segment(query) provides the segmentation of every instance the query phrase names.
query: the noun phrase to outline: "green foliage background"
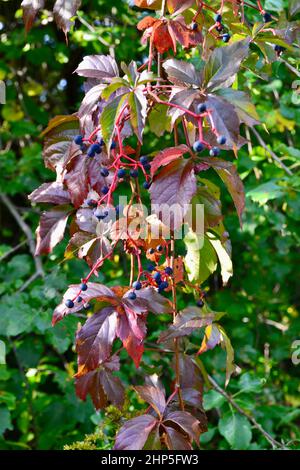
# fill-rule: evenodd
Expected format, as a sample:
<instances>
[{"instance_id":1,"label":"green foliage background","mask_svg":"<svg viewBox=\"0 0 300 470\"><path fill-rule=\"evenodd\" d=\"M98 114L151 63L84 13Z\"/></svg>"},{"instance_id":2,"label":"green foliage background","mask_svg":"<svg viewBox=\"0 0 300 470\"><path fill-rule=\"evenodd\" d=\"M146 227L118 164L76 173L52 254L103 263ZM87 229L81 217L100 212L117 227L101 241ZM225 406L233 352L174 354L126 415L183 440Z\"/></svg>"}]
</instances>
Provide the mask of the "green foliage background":
<instances>
[{"instance_id":1,"label":"green foliage background","mask_svg":"<svg viewBox=\"0 0 300 470\"><path fill-rule=\"evenodd\" d=\"M300 158L299 141L300 110L293 84L298 77L282 62L278 60L273 66L273 78L269 82L245 70L240 79L251 94L268 131L260 130L265 142L293 171L292 177L286 174L254 138L252 145L243 147L236 163L245 185L247 197L243 231L239 227L230 199L224 190L222 197L233 248L234 276L227 288L221 288L219 272L207 283L209 304L217 311L228 312L222 322L232 341L240 374L232 378L227 391L234 396L236 403L255 418L277 441L283 441L291 448L300 448L300 401L299 366L291 363L292 343L300 338L299 295L299 262L300 180L298 171ZM76 282L84 273L84 265L76 259L64 260L65 243L58 247L51 256L43 259L45 278L36 280L23 290L24 284L35 271L34 263L26 242L7 257L8 251L27 240L5 205L1 202L0 221L0 449L59 449L92 435L76 448L110 448L115 431L122 421L121 413L111 408L105 413L95 413L90 401L83 403L75 397L73 381L76 360L73 343L78 318L67 318L53 329L51 325L52 312L69 283ZM47 11L26 37L18 1L7 0L0 4L0 79L7 83L7 102L1 108L0 147L0 192L10 198L27 224L33 229L38 223L39 209L28 204L27 195L43 182L53 177L44 167L41 155L42 144L39 134L53 116L75 112L82 97L82 80L72 73L84 55L108 53L108 48L99 40L99 36L112 45L117 59L128 62L132 59L142 61L146 53L135 27L140 12L130 9L126 2L84 1L81 14L92 27L91 31L77 19L67 44ZM206 449L269 449L270 445L245 416L238 414L219 393L206 387L204 399L209 421L209 432L201 436L202 447ZM164 366L164 358L146 352L140 371L129 360L120 373L125 383L141 383L145 373L158 373ZM224 352L218 348L202 357L207 370L223 388L224 382ZM121 282L127 274L126 260L120 259L118 266L109 262L99 278L101 282ZM126 416L133 415L144 406L129 389ZM288 2L281 0L267 0L264 7L276 13L286 7ZM149 153L160 148L159 138L146 140ZM154 320L152 328L162 329L164 323ZM299 55L290 62L297 68ZM184 306L190 299L183 297L179 302ZM94 27L94 20L100 20L101 24ZM155 365L150 369L150 357Z\"/></svg>"}]
</instances>

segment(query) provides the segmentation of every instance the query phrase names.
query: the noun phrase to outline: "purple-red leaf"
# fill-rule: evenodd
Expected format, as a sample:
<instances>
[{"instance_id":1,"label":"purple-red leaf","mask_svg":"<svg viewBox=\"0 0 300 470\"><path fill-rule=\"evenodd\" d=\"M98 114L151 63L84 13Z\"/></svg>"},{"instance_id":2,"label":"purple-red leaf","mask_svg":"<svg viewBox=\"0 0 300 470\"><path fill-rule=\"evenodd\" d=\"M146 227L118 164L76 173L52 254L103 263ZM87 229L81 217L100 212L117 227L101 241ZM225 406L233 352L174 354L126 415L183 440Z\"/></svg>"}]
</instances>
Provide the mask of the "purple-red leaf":
<instances>
[{"instance_id":1,"label":"purple-red leaf","mask_svg":"<svg viewBox=\"0 0 300 470\"><path fill-rule=\"evenodd\" d=\"M167 148L159 152L154 158L151 163L151 172L152 178L160 166L165 166L177 159L186 153L190 151L188 147L183 144L176 147Z\"/></svg>"},{"instance_id":2,"label":"purple-red leaf","mask_svg":"<svg viewBox=\"0 0 300 470\"><path fill-rule=\"evenodd\" d=\"M26 32L28 32L31 28L34 22L36 16L39 11L44 7L45 1L46 0L23 0L21 4L21 6L23 10L23 18Z\"/></svg>"},{"instance_id":3,"label":"purple-red leaf","mask_svg":"<svg viewBox=\"0 0 300 470\"><path fill-rule=\"evenodd\" d=\"M76 208L80 207L83 202L86 198L88 194L89 190L88 180L87 165L87 160L84 156L80 154L72 159L68 165L68 170L64 178L64 182L67 188L72 202L75 207Z\"/></svg>"},{"instance_id":4,"label":"purple-red leaf","mask_svg":"<svg viewBox=\"0 0 300 470\"><path fill-rule=\"evenodd\" d=\"M82 328L79 329L76 336L76 349L78 356L78 371L77 376L85 375L86 372L94 370L110 356L113 342L116 336L117 314L112 307L106 307L101 310L88 319Z\"/></svg>"},{"instance_id":5,"label":"purple-red leaf","mask_svg":"<svg viewBox=\"0 0 300 470\"><path fill-rule=\"evenodd\" d=\"M164 393L160 388L146 385L147 386L138 386L134 387L136 391L142 399L152 406L152 407L157 413L160 417L162 417L164 413L166 406L166 402Z\"/></svg>"},{"instance_id":6,"label":"purple-red leaf","mask_svg":"<svg viewBox=\"0 0 300 470\"><path fill-rule=\"evenodd\" d=\"M165 437L165 441L168 449L171 450L192 450L192 446L190 442L186 437L186 436L181 433L177 431L173 428L169 426L165 426L165 430L166 432Z\"/></svg>"},{"instance_id":7,"label":"purple-red leaf","mask_svg":"<svg viewBox=\"0 0 300 470\"><path fill-rule=\"evenodd\" d=\"M55 4L53 9L54 19L58 27L62 29L66 36L71 26L71 18L75 15L81 4L81 0L56 0Z\"/></svg>"},{"instance_id":8,"label":"purple-red leaf","mask_svg":"<svg viewBox=\"0 0 300 470\"><path fill-rule=\"evenodd\" d=\"M157 424L156 418L150 415L146 414L147 415L142 415L132 419L126 422L118 433L114 449L117 450L142 450L147 440L149 435L154 428Z\"/></svg>"},{"instance_id":9,"label":"purple-red leaf","mask_svg":"<svg viewBox=\"0 0 300 470\"><path fill-rule=\"evenodd\" d=\"M63 184L59 182L54 182L52 183L45 183L32 192L28 197L31 202L36 203L44 203L61 204L65 204L70 203L70 197L68 192L64 188Z\"/></svg>"},{"instance_id":10,"label":"purple-red leaf","mask_svg":"<svg viewBox=\"0 0 300 470\"><path fill-rule=\"evenodd\" d=\"M85 56L83 60L79 65L75 72L79 75L88 78L94 78L98 80L102 81L106 83L111 81L115 77L119 76L119 72L117 64L115 60L111 57L107 55L91 55L89 56Z\"/></svg>"},{"instance_id":11,"label":"purple-red leaf","mask_svg":"<svg viewBox=\"0 0 300 470\"><path fill-rule=\"evenodd\" d=\"M189 204L197 189L197 185L192 163L183 159L179 159L167 165L158 175L154 177L150 190L152 207L156 214L164 224L168 226L173 230L177 229L182 225L184 216L187 213Z\"/></svg>"},{"instance_id":12,"label":"purple-red leaf","mask_svg":"<svg viewBox=\"0 0 300 470\"><path fill-rule=\"evenodd\" d=\"M171 425L174 423L180 427L185 433L189 435L190 439L195 441L196 444L198 444L200 435L199 421L189 413L185 411L174 411L167 414L165 418L164 423Z\"/></svg>"},{"instance_id":13,"label":"purple-red leaf","mask_svg":"<svg viewBox=\"0 0 300 470\"><path fill-rule=\"evenodd\" d=\"M47 254L51 253L53 249L63 238L68 218L70 211L69 207L65 208L61 206L57 206L48 212L44 212L41 217L39 225L36 231L37 242L36 251L36 255Z\"/></svg>"}]
</instances>

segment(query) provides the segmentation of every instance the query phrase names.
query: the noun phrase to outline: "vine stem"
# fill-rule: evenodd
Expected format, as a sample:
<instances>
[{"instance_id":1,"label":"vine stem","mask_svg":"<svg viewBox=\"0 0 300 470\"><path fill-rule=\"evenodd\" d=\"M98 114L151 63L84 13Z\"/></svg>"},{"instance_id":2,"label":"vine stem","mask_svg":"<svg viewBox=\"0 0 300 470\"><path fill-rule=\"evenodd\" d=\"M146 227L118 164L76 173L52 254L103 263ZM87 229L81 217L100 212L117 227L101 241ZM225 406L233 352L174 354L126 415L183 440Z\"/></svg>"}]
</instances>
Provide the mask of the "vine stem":
<instances>
[{"instance_id":1,"label":"vine stem","mask_svg":"<svg viewBox=\"0 0 300 470\"><path fill-rule=\"evenodd\" d=\"M171 245L170 249L171 253L171 267L173 271L172 280L172 297L173 317L173 321L177 314L177 302L176 287L174 275L175 269L175 243L174 232L172 232L171 239ZM180 384L180 377L179 346L179 342L178 338L174 339L175 353L175 365L176 383L175 387L178 391L178 397L181 410L184 410L184 406L181 389Z\"/></svg>"}]
</instances>

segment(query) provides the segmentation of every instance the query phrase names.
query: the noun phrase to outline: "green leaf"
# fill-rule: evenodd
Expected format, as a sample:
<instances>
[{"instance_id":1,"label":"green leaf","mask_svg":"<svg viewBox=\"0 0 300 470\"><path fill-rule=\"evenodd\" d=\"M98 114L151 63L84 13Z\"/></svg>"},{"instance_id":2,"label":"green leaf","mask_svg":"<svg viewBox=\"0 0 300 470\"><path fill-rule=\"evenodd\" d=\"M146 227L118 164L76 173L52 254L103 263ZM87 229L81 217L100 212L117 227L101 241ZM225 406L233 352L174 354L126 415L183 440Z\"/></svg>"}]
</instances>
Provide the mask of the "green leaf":
<instances>
[{"instance_id":1,"label":"green leaf","mask_svg":"<svg viewBox=\"0 0 300 470\"><path fill-rule=\"evenodd\" d=\"M147 112L147 100L141 88L136 88L135 91L128 93L128 102L130 109L130 121L134 131L138 138L141 143L142 141L142 136L145 125L146 118Z\"/></svg>"},{"instance_id":2,"label":"green leaf","mask_svg":"<svg viewBox=\"0 0 300 470\"><path fill-rule=\"evenodd\" d=\"M233 266L231 258L229 254L226 250L221 241L212 234L208 232L208 237L210 242L214 248L217 254L220 263L221 269L221 274L224 286L225 285L226 285L229 279L233 274Z\"/></svg>"},{"instance_id":3,"label":"green leaf","mask_svg":"<svg viewBox=\"0 0 300 470\"><path fill-rule=\"evenodd\" d=\"M7 429L12 430L13 428L11 421L11 418L9 410L6 408L1 407L0 410L0 435L4 435L3 434Z\"/></svg>"},{"instance_id":4,"label":"green leaf","mask_svg":"<svg viewBox=\"0 0 300 470\"><path fill-rule=\"evenodd\" d=\"M257 202L260 204L258 205L263 205L270 200L276 199L283 196L285 193L284 189L276 184L277 183L273 181L269 181L269 182L262 184L247 192L247 197L251 198L253 202Z\"/></svg>"},{"instance_id":5,"label":"green leaf","mask_svg":"<svg viewBox=\"0 0 300 470\"><path fill-rule=\"evenodd\" d=\"M0 365L2 365L6 364L6 347L4 341L0 340Z\"/></svg>"},{"instance_id":6,"label":"green leaf","mask_svg":"<svg viewBox=\"0 0 300 470\"><path fill-rule=\"evenodd\" d=\"M168 106L161 104L156 104L152 109L149 115L148 120L150 129L156 136L161 137L165 132L169 133L171 130L171 118L168 114Z\"/></svg>"},{"instance_id":7,"label":"green leaf","mask_svg":"<svg viewBox=\"0 0 300 470\"><path fill-rule=\"evenodd\" d=\"M226 401L224 397L221 394L214 390L209 390L208 392L204 394L203 401L203 405L205 410L208 411L214 408L220 409L221 407Z\"/></svg>"},{"instance_id":8,"label":"green leaf","mask_svg":"<svg viewBox=\"0 0 300 470\"><path fill-rule=\"evenodd\" d=\"M217 257L214 249L206 236L201 236L190 230L184 238L184 242L187 249L187 253L184 260L189 280L192 282L198 282L200 283L206 280L217 268Z\"/></svg>"},{"instance_id":9,"label":"green leaf","mask_svg":"<svg viewBox=\"0 0 300 470\"><path fill-rule=\"evenodd\" d=\"M244 450L248 448L250 444L252 437L251 425L247 418L238 414L229 413L220 419L218 424L219 430L221 434L227 441L230 445L232 449L239 450Z\"/></svg>"},{"instance_id":10,"label":"green leaf","mask_svg":"<svg viewBox=\"0 0 300 470\"><path fill-rule=\"evenodd\" d=\"M251 373L247 372L240 377L239 382L239 393L248 393L253 392L257 393L261 391L262 385L262 380L254 376Z\"/></svg>"},{"instance_id":11,"label":"green leaf","mask_svg":"<svg viewBox=\"0 0 300 470\"><path fill-rule=\"evenodd\" d=\"M101 94L101 96L104 100L108 100L108 99L114 92L123 87L127 88L128 90L126 91L129 91L129 83L125 80L121 78L117 77L118 78L113 79L111 84L110 84L106 87L104 89Z\"/></svg>"},{"instance_id":12,"label":"green leaf","mask_svg":"<svg viewBox=\"0 0 300 470\"><path fill-rule=\"evenodd\" d=\"M102 113L100 117L100 123L102 131L103 138L109 150L111 145L116 121L127 96L127 92L123 93L125 94L115 97L111 102L107 104Z\"/></svg>"},{"instance_id":13,"label":"green leaf","mask_svg":"<svg viewBox=\"0 0 300 470\"><path fill-rule=\"evenodd\" d=\"M296 16L298 12L299 14L300 8L300 1L298 0L291 0L288 2L289 6L289 13L291 17Z\"/></svg>"}]
</instances>

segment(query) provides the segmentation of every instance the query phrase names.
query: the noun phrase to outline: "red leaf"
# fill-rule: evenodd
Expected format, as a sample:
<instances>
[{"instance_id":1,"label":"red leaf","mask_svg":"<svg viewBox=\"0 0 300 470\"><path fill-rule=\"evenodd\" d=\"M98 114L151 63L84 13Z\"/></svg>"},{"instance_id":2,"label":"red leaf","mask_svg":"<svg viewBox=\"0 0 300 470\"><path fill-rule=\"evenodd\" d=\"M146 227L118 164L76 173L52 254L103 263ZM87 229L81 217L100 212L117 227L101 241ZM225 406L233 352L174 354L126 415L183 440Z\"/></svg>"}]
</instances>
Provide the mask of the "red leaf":
<instances>
[{"instance_id":1,"label":"red leaf","mask_svg":"<svg viewBox=\"0 0 300 470\"><path fill-rule=\"evenodd\" d=\"M168 426L165 426L166 433L165 438L166 444L169 450L192 450L192 446L191 444L183 434Z\"/></svg>"},{"instance_id":2,"label":"red leaf","mask_svg":"<svg viewBox=\"0 0 300 470\"><path fill-rule=\"evenodd\" d=\"M180 13L191 7L195 2L195 0L167 0L167 4L169 12L173 14L174 13Z\"/></svg>"},{"instance_id":3,"label":"red leaf","mask_svg":"<svg viewBox=\"0 0 300 470\"><path fill-rule=\"evenodd\" d=\"M95 369L102 363L109 358L113 342L116 336L117 314L112 307L107 307L92 315L77 333L76 338L76 349L78 356L78 370L77 377L83 375L87 372Z\"/></svg>"},{"instance_id":4,"label":"red leaf","mask_svg":"<svg viewBox=\"0 0 300 470\"><path fill-rule=\"evenodd\" d=\"M174 44L177 40L184 48L188 48L193 47L202 42L202 33L198 30L193 30L188 28L183 17L177 17L176 20L170 20L168 24L169 33L172 38L174 37Z\"/></svg>"},{"instance_id":5,"label":"red leaf","mask_svg":"<svg viewBox=\"0 0 300 470\"><path fill-rule=\"evenodd\" d=\"M138 368L144 351L144 346L143 342L146 334L146 319L145 315L138 314L134 311L125 306L125 313L118 315L117 335L121 340L130 357L132 358L134 362L136 367Z\"/></svg>"},{"instance_id":6,"label":"red leaf","mask_svg":"<svg viewBox=\"0 0 300 470\"><path fill-rule=\"evenodd\" d=\"M88 180L87 173L87 160L84 156L80 154L71 160L68 166L68 170L64 178L64 182L68 189L72 203L76 208L80 207L83 202L86 198L88 194L89 190Z\"/></svg>"},{"instance_id":7,"label":"red leaf","mask_svg":"<svg viewBox=\"0 0 300 470\"><path fill-rule=\"evenodd\" d=\"M188 152L189 152L189 148L186 145L182 144L177 147L173 147L165 149L159 152L154 158L151 163L151 174L153 178L153 176L160 166L165 166L183 155Z\"/></svg>"},{"instance_id":8,"label":"red leaf","mask_svg":"<svg viewBox=\"0 0 300 470\"><path fill-rule=\"evenodd\" d=\"M181 427L183 431L189 435L190 439L195 441L196 444L198 444L200 435L199 421L189 413L185 411L174 411L167 414L165 418L164 423L169 423L172 427L172 422Z\"/></svg>"},{"instance_id":9,"label":"red leaf","mask_svg":"<svg viewBox=\"0 0 300 470\"><path fill-rule=\"evenodd\" d=\"M141 398L149 404L150 404L160 417L163 415L166 407L166 403L165 396L163 392L160 388L152 386L138 386L134 387L134 388Z\"/></svg>"},{"instance_id":10,"label":"red leaf","mask_svg":"<svg viewBox=\"0 0 300 470\"><path fill-rule=\"evenodd\" d=\"M58 182L54 182L52 183L45 183L32 192L28 197L31 202L38 203L66 204L70 202L70 197L68 193L64 188L62 183Z\"/></svg>"},{"instance_id":11,"label":"red leaf","mask_svg":"<svg viewBox=\"0 0 300 470\"><path fill-rule=\"evenodd\" d=\"M170 34L168 24L165 20L158 20L153 27L152 35L153 43L158 52L162 54L166 52L170 49L173 49L174 53L176 50L176 40L174 40Z\"/></svg>"},{"instance_id":12,"label":"red leaf","mask_svg":"<svg viewBox=\"0 0 300 470\"><path fill-rule=\"evenodd\" d=\"M23 18L25 25L25 29L27 33L31 28L34 22L36 16L39 11L44 7L45 1L43 0L23 0L21 4L21 6L23 10Z\"/></svg>"},{"instance_id":13,"label":"red leaf","mask_svg":"<svg viewBox=\"0 0 300 470\"><path fill-rule=\"evenodd\" d=\"M68 289L65 293L63 297L63 301L58 305L54 311L53 315L52 324L55 325L58 321L62 320L65 315L78 312L82 309L82 304L86 303L93 299L97 299L100 301L106 301L113 305L118 305L118 300L113 291L109 288L101 284L97 283L89 282L87 284L88 288L86 291L82 291L80 295L84 301L81 303L75 303L74 307L70 309L64 305L67 299L72 299L77 296L80 289L80 284L70 285Z\"/></svg>"},{"instance_id":14,"label":"red leaf","mask_svg":"<svg viewBox=\"0 0 300 470\"><path fill-rule=\"evenodd\" d=\"M53 249L63 238L69 214L69 207L67 210L58 206L53 208L53 210L48 212L44 212L41 217L39 225L36 231L37 242L36 251L36 255L47 254L51 253Z\"/></svg>"},{"instance_id":15,"label":"red leaf","mask_svg":"<svg viewBox=\"0 0 300 470\"><path fill-rule=\"evenodd\" d=\"M154 211L161 220L162 205L163 206L171 211L166 216L162 222L173 230L179 228L182 224L184 216L188 210L188 206L197 189L196 179L191 162L181 159L179 159L167 165L154 179L150 189L151 199Z\"/></svg>"},{"instance_id":16,"label":"red leaf","mask_svg":"<svg viewBox=\"0 0 300 470\"><path fill-rule=\"evenodd\" d=\"M114 450L142 450L147 440L149 435L154 428L157 424L156 418L150 415L146 414L137 417L130 420L125 423L117 435Z\"/></svg>"},{"instance_id":17,"label":"red leaf","mask_svg":"<svg viewBox=\"0 0 300 470\"><path fill-rule=\"evenodd\" d=\"M146 16L142 20L141 19L137 25L137 29L141 31L142 31L148 28L153 26L158 20L158 19L151 16Z\"/></svg>"},{"instance_id":18,"label":"red leaf","mask_svg":"<svg viewBox=\"0 0 300 470\"><path fill-rule=\"evenodd\" d=\"M79 377L75 377L76 394L80 399L85 400L88 394L90 394L93 402L96 409L102 409L106 407L109 402L120 408L123 406L124 400L124 389L120 379L112 374L112 371L119 370L119 359L117 356L113 356L110 360L105 363L101 368Z\"/></svg>"}]
</instances>

